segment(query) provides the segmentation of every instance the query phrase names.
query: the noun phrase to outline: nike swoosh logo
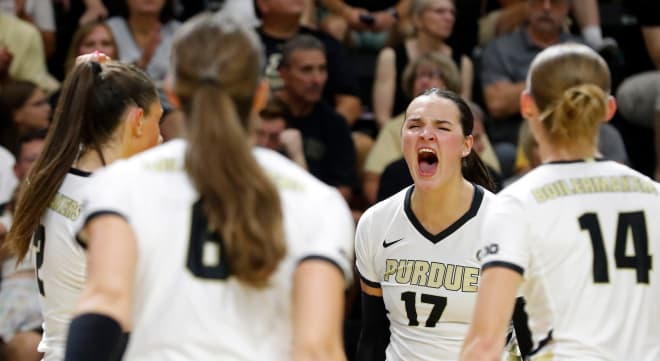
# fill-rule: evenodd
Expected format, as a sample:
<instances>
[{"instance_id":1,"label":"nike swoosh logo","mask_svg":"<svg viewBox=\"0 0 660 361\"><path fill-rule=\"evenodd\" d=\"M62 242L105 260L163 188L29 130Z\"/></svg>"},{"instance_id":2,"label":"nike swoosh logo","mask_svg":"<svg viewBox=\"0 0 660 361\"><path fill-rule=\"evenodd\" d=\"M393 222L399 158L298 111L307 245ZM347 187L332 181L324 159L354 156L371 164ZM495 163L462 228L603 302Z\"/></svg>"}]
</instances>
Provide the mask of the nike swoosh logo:
<instances>
[{"instance_id":1,"label":"nike swoosh logo","mask_svg":"<svg viewBox=\"0 0 660 361\"><path fill-rule=\"evenodd\" d=\"M399 239L388 243L385 239L382 244L384 248L386 248L396 243L398 243L398 242L403 240L403 238L401 238Z\"/></svg>"}]
</instances>

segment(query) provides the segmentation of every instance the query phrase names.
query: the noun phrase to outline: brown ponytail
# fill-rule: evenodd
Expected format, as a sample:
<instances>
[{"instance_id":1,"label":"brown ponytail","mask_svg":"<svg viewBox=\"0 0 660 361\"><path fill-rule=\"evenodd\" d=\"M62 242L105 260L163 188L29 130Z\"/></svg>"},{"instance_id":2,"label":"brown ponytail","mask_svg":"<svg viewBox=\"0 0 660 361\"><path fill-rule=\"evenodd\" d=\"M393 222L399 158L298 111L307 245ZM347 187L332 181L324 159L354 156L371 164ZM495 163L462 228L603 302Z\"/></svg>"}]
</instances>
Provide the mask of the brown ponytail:
<instances>
[{"instance_id":1,"label":"brown ponytail","mask_svg":"<svg viewBox=\"0 0 660 361\"><path fill-rule=\"evenodd\" d=\"M20 187L14 212L14 222L7 236L8 245L20 262L28 252L32 235L39 224L40 219L59 189L66 175L81 151L96 151L103 160L101 148L108 141L121 122L122 116L129 105L136 105L148 111L150 104L157 99L156 88L146 74L134 67L113 62L101 65L94 62L86 62L76 66L66 80L54 115L54 119L46 138L43 150L26 179Z\"/></svg>"},{"instance_id":2,"label":"brown ponytail","mask_svg":"<svg viewBox=\"0 0 660 361\"><path fill-rule=\"evenodd\" d=\"M188 116L189 130L188 134L189 142L185 163L186 169L201 196L209 223L223 238L227 258L232 274L241 281L254 287L264 287L286 253L281 205L277 189L255 159L248 138L248 133L252 101L257 86L261 52L258 41L252 31L242 27L231 18L218 15L201 14L182 26L173 46L173 61L175 69L175 89Z\"/></svg>"}]
</instances>

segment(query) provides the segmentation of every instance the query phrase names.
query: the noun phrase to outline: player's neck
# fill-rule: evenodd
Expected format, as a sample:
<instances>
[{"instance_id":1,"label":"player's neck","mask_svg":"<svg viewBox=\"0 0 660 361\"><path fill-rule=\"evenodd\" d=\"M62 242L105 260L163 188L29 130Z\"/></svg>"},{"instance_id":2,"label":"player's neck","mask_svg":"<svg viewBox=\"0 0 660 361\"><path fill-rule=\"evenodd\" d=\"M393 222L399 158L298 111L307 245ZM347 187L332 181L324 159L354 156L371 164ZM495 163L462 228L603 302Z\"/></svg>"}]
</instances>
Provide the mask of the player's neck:
<instances>
[{"instance_id":1,"label":"player's neck","mask_svg":"<svg viewBox=\"0 0 660 361\"><path fill-rule=\"evenodd\" d=\"M555 146L539 144L539 150L540 156L543 163L562 161L573 161L583 159L592 159L602 156L595 145L589 142L575 142L570 144L554 145Z\"/></svg>"},{"instance_id":2,"label":"player's neck","mask_svg":"<svg viewBox=\"0 0 660 361\"><path fill-rule=\"evenodd\" d=\"M103 167L108 165L118 159L122 158L122 150L117 146L101 146L102 157L95 149L86 149L82 151L82 153L74 163L72 167L87 172L93 172Z\"/></svg>"},{"instance_id":3,"label":"player's neck","mask_svg":"<svg viewBox=\"0 0 660 361\"><path fill-rule=\"evenodd\" d=\"M468 182L461 177L459 180L452 182L441 188L435 189L432 191L425 191L418 188L414 189L411 199L411 208L416 217L424 227L428 231L433 234L437 234L452 224L468 211L471 206L474 190L472 184Z\"/></svg>"}]
</instances>

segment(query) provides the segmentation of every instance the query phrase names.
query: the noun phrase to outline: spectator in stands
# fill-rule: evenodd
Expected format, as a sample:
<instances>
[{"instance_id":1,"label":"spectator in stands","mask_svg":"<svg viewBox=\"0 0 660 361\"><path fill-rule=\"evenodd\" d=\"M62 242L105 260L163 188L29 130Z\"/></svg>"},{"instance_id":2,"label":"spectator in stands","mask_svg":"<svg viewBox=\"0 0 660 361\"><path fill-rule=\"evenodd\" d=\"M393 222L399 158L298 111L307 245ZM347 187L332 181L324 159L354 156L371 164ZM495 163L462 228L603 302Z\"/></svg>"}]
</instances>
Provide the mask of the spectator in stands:
<instances>
[{"instance_id":1,"label":"spectator in stands","mask_svg":"<svg viewBox=\"0 0 660 361\"><path fill-rule=\"evenodd\" d=\"M30 257L17 265L16 258L7 253L0 252L0 263L2 270L2 287L0 291L0 359L23 361L40 360L42 354L37 351L37 346L41 338L41 325L43 321L38 300L37 281L35 275L34 260ZM16 163L14 167L14 174L21 183L26 178L29 171L41 152L47 132L46 128L28 133L20 139L17 149L15 149ZM6 232L11 226L12 221L11 206L4 213L0 212L0 248L3 248L3 240Z\"/></svg>"},{"instance_id":2,"label":"spectator in stands","mask_svg":"<svg viewBox=\"0 0 660 361\"><path fill-rule=\"evenodd\" d=\"M323 100L322 94L328 75L325 49L323 43L311 35L299 35L285 44L282 50L282 60L279 71L283 82L283 89L277 94L291 111L291 126L300 130L303 137L304 151L308 169L312 174L327 184L337 187L346 199L350 199L353 187L356 183L356 154L349 127L345 119Z\"/></svg>"},{"instance_id":3,"label":"spectator in stands","mask_svg":"<svg viewBox=\"0 0 660 361\"><path fill-rule=\"evenodd\" d=\"M271 97L267 102L265 107L259 112L259 124L256 128L256 145L276 151L286 156L303 168L307 170L307 165L303 148L303 140L299 129L289 127L287 119L291 116L285 104L279 98Z\"/></svg>"},{"instance_id":4,"label":"spectator in stands","mask_svg":"<svg viewBox=\"0 0 660 361\"><path fill-rule=\"evenodd\" d=\"M4 12L0 12L0 81L3 81L10 77L16 79L23 80L27 80L37 84L42 89L46 92L50 93L58 89L60 85L58 81L49 74L46 68L46 58L42 41L38 31L33 25Z\"/></svg>"},{"instance_id":5,"label":"spectator in stands","mask_svg":"<svg viewBox=\"0 0 660 361\"><path fill-rule=\"evenodd\" d=\"M452 32L455 19L455 8L452 0L413 0L411 10L411 16L415 29L415 35L398 46L385 48L379 53L376 68L373 91L373 105L376 118L381 127L395 115L404 111L408 103L408 97L404 94L401 84L401 79L405 66L412 60L432 51L438 51L452 58L460 70L461 78L463 85L461 95L468 100L471 96L473 76L473 65L468 56L454 51L446 42Z\"/></svg>"},{"instance_id":6,"label":"spectator in stands","mask_svg":"<svg viewBox=\"0 0 660 361\"><path fill-rule=\"evenodd\" d=\"M513 167L515 159L518 128L521 122L519 111L519 102L520 96L525 86L525 81L529 67L533 59L540 51L553 44L568 42L582 42L581 39L566 32L563 28L568 15L570 0L526 0L529 7L527 23L514 32L495 38L485 49L482 57L480 73L485 103L487 110L493 121L487 131L492 141L502 167L503 176L507 177L513 174Z\"/></svg>"},{"instance_id":7,"label":"spectator in stands","mask_svg":"<svg viewBox=\"0 0 660 361\"><path fill-rule=\"evenodd\" d=\"M125 0L121 3L120 16L110 18L108 22L118 46L120 56L119 60L125 63L131 63L146 71L153 80L162 81L165 77L168 67L173 36L180 23L173 19L173 5L172 0L159 0L155 1L139 0Z\"/></svg>"},{"instance_id":8,"label":"spectator in stands","mask_svg":"<svg viewBox=\"0 0 660 361\"><path fill-rule=\"evenodd\" d=\"M118 48L111 29L105 22L93 21L80 26L74 35L65 60L65 71L68 74L75 64L76 57L80 55L91 53L97 51L106 55L111 59L118 59L119 55Z\"/></svg>"},{"instance_id":9,"label":"spectator in stands","mask_svg":"<svg viewBox=\"0 0 660 361\"><path fill-rule=\"evenodd\" d=\"M0 0L0 11L17 16L17 17L33 24L40 32L43 43L46 56L49 57L54 53L56 45L56 40L55 35L56 31L55 20L53 12L53 7L51 1L29 1L23 0L19 1L13 0Z\"/></svg>"},{"instance_id":10,"label":"spectator in stands","mask_svg":"<svg viewBox=\"0 0 660 361\"><path fill-rule=\"evenodd\" d=\"M358 86L343 48L340 43L327 34L301 26L300 21L305 5L305 0L254 0L255 10L263 25L257 29L264 46L267 61L265 74L268 79L272 90L276 91L282 89L282 81L278 70L281 64L283 44L297 35L304 34L316 37L324 45L327 62L327 80L324 90L324 99L352 125L361 115L361 102L358 96Z\"/></svg>"},{"instance_id":11,"label":"spectator in stands","mask_svg":"<svg viewBox=\"0 0 660 361\"><path fill-rule=\"evenodd\" d=\"M405 32L405 22L400 21L407 18L412 0L321 0L320 3L331 13L323 19L321 26L324 30L340 41L345 41L350 33L349 41L353 46L362 47L380 48L387 42L388 38L397 38L400 32Z\"/></svg>"}]
</instances>

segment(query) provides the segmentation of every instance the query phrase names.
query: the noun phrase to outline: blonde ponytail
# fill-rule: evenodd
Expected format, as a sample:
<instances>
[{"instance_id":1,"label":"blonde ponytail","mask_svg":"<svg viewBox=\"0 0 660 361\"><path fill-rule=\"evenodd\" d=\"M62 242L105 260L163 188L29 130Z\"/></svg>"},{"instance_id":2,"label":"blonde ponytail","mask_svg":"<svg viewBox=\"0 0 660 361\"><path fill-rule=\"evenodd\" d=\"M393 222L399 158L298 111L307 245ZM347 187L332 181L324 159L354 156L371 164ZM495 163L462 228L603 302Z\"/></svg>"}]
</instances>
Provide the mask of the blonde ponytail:
<instances>
[{"instance_id":1,"label":"blonde ponytail","mask_svg":"<svg viewBox=\"0 0 660 361\"><path fill-rule=\"evenodd\" d=\"M566 141L576 137L589 136L596 133L601 122L606 118L607 106L607 95L600 87L593 84L582 84L566 89L563 93L561 97L556 103L541 114L540 119L544 124L550 136L557 141Z\"/></svg>"}]
</instances>

